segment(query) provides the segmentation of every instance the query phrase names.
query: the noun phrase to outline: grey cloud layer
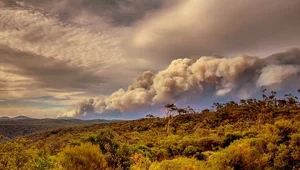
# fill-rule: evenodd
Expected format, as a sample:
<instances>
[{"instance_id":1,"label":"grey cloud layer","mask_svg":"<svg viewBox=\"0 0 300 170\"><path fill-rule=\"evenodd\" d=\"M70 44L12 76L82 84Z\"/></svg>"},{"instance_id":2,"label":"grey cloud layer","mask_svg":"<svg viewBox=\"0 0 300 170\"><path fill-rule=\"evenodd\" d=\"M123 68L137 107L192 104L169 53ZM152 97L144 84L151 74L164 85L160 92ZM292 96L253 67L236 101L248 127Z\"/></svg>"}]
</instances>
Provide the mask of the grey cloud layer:
<instances>
[{"instance_id":1,"label":"grey cloud layer","mask_svg":"<svg viewBox=\"0 0 300 170\"><path fill-rule=\"evenodd\" d=\"M122 38L119 34L118 30L111 29L104 32L101 30L96 32L87 27L78 27L61 22L58 18L33 8L16 7L10 8L7 7L0 10L0 47L1 45L0 61L4 64L9 64L17 69L1 71L5 74L17 76L24 82L31 82L23 84L21 89L25 90L29 86L37 88L45 88L58 89L62 91L68 91L77 90L89 92L108 85L107 81L111 79L111 77L107 70L112 66L117 65L123 61L121 50L119 46ZM16 84L18 80L9 75L10 82ZM0 86L12 86L6 82ZM110 90L103 89L98 91L105 92ZM11 90L19 88L17 87L8 89Z\"/></svg>"},{"instance_id":2,"label":"grey cloud layer","mask_svg":"<svg viewBox=\"0 0 300 170\"><path fill-rule=\"evenodd\" d=\"M197 96L201 98L202 94L208 92L214 96L235 96L238 98L246 98L261 88L266 88L278 90L285 88L295 89L299 88L300 80L300 49L291 49L291 50L273 55L263 59L256 57L242 56L230 58L218 57L201 57L195 61L186 58L174 60L166 69L155 74L149 71L145 72L137 79L135 83L129 86L127 90L120 89L109 96L86 100L80 103L72 110L67 112L59 116L68 117L78 117L95 114L95 112L104 113L108 112L113 113L119 112L128 113L144 108L154 108L170 102L175 102L191 96Z\"/></svg>"},{"instance_id":3,"label":"grey cloud layer","mask_svg":"<svg viewBox=\"0 0 300 170\"><path fill-rule=\"evenodd\" d=\"M0 44L4 44L14 49L18 49L24 51L26 51L47 57L53 57L57 59L69 60L70 64L84 66L92 66L101 65L103 70L103 63L106 67L112 64L117 63L122 55L119 46L122 38L119 34L119 30L111 29L105 32L92 32L89 27L85 28L86 27L79 28L72 25L65 24L54 17L45 15L41 12L30 9L18 8L5 8L0 10Z\"/></svg>"},{"instance_id":4,"label":"grey cloud layer","mask_svg":"<svg viewBox=\"0 0 300 170\"><path fill-rule=\"evenodd\" d=\"M161 11L140 23L133 35L132 44L132 52L152 58L166 62L176 58L181 58L187 56L210 55L247 54L253 55L268 54L275 50L284 50L288 48L297 47L300 45L300 34L298 33L300 29L300 0L289 0L291 1L281 0L276 1L270 0L255 0L247 1L231 0L227 1L215 0L187 0L175 6Z\"/></svg>"},{"instance_id":5,"label":"grey cloud layer","mask_svg":"<svg viewBox=\"0 0 300 170\"><path fill-rule=\"evenodd\" d=\"M111 24L115 26L127 26L132 24L141 19L149 13L158 9L163 8L172 4L178 0L108 0L99 0L95 1L91 0L19 0L15 1L9 0L11 1L6 1L7 6L25 6L36 7L56 14L61 20L74 22L79 24L83 24L80 22L76 22L75 18L80 18L82 14L86 14L92 18L95 16L98 16L98 22L102 20ZM84 23L88 23L87 21L83 21ZM88 24L93 24L92 22Z\"/></svg>"},{"instance_id":6,"label":"grey cloud layer","mask_svg":"<svg viewBox=\"0 0 300 170\"><path fill-rule=\"evenodd\" d=\"M14 74L23 75L23 76L32 78L37 82L31 82L41 87L51 88L65 90L85 89L91 86L98 86L103 80L103 78L99 77L88 71L84 68L68 66L68 62L64 61L55 60L54 58L48 58L30 53L16 50L14 50L6 46L0 46L0 63L4 65L11 66L15 70L11 70Z\"/></svg>"}]
</instances>

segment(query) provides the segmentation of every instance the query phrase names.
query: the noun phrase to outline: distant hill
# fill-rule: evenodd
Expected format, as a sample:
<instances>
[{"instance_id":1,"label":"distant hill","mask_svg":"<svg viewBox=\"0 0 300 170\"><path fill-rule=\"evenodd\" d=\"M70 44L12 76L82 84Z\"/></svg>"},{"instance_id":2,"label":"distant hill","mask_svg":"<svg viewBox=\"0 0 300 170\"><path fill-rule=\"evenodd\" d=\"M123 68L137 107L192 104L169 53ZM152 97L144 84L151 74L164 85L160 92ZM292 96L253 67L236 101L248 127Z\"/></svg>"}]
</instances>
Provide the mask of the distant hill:
<instances>
[{"instance_id":1,"label":"distant hill","mask_svg":"<svg viewBox=\"0 0 300 170\"><path fill-rule=\"evenodd\" d=\"M64 127L78 126L96 124L116 122L120 121L118 120L109 120L99 119L91 120L69 119L36 119L25 116L18 116L13 118L5 117L1 117L0 120L0 134L1 134L8 138L13 138L18 136L22 136L33 133L47 130L51 130Z\"/></svg>"},{"instance_id":2,"label":"distant hill","mask_svg":"<svg viewBox=\"0 0 300 170\"><path fill-rule=\"evenodd\" d=\"M11 119L18 119L16 120L21 119L33 119L31 118L26 116L20 115L21 116L17 116Z\"/></svg>"},{"instance_id":3,"label":"distant hill","mask_svg":"<svg viewBox=\"0 0 300 170\"><path fill-rule=\"evenodd\" d=\"M8 120L6 119L13 119L17 120L24 119L34 119L27 116L21 115L20 115L12 118L11 118L7 116L4 116L0 117L0 121L2 119Z\"/></svg>"}]
</instances>

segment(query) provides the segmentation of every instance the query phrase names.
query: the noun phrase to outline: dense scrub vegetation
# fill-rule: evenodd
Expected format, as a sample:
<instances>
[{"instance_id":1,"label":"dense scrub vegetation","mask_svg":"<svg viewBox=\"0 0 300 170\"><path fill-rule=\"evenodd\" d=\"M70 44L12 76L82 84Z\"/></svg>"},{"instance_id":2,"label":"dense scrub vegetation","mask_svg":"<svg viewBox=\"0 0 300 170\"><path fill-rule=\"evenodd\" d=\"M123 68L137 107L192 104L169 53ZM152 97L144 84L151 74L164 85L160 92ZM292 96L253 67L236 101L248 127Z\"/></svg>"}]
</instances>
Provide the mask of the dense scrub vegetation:
<instances>
[{"instance_id":1,"label":"dense scrub vegetation","mask_svg":"<svg viewBox=\"0 0 300 170\"><path fill-rule=\"evenodd\" d=\"M211 110L207 109L199 113L190 108L178 108L173 104L166 105L167 117L159 118L149 115L144 119L106 124L98 124L79 127L71 127L45 132L11 140L0 144L0 169L35 169L44 170L48 169L87 170L99 169L116 170L181 170L226 169L300 169L300 104L297 97L290 94L286 95L281 100L275 97L276 93L271 91L271 95L263 95L262 100L254 99L243 100L239 102L215 103Z\"/></svg>"}]
</instances>

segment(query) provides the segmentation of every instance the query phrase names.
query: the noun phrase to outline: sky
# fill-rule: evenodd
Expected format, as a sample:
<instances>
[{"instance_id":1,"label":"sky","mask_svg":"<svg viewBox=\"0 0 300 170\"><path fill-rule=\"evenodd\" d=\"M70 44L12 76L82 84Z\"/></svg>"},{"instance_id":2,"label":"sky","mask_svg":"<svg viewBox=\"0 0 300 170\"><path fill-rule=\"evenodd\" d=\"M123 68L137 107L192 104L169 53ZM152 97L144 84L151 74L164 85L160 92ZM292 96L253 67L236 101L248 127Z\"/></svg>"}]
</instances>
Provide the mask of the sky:
<instances>
[{"instance_id":1,"label":"sky","mask_svg":"<svg viewBox=\"0 0 300 170\"><path fill-rule=\"evenodd\" d=\"M131 119L143 117L147 114L164 115L163 106L169 102L184 107L189 105L199 109L210 107L213 102L244 99L258 95L261 89L275 90L282 93L287 92L295 93L300 87L300 0L243 0L209 0L82 0L0 0L0 116L11 116L24 115L36 118L48 118L67 117L89 119L93 118L120 119Z\"/></svg>"}]
</instances>

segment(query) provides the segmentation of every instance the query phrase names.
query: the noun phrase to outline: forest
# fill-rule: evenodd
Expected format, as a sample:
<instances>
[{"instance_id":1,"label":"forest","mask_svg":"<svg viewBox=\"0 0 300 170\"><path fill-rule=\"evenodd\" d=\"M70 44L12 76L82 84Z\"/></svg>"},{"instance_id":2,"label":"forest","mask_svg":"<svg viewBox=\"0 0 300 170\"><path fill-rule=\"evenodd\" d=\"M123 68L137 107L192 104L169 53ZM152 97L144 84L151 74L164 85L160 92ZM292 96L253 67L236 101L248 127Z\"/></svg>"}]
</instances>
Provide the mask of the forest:
<instances>
[{"instance_id":1,"label":"forest","mask_svg":"<svg viewBox=\"0 0 300 170\"><path fill-rule=\"evenodd\" d=\"M10 139L18 136L22 136L33 133L44 131L51 130L59 128L74 126L78 126L96 124L115 122L119 121L121 120L111 120L97 119L89 120L69 119L65 118L53 119L47 119L49 118L44 119L24 118L20 119L10 118L2 118L2 120L0 116L0 135L2 135L3 140L6 139Z\"/></svg>"},{"instance_id":2,"label":"forest","mask_svg":"<svg viewBox=\"0 0 300 170\"><path fill-rule=\"evenodd\" d=\"M192 107L180 108L173 104L165 104L165 117L156 117L152 115L148 115L144 118L137 120L69 127L46 131L6 140L0 134L0 170L106 170L213 170L222 169L226 170L287 169L300 169L300 103L298 98L300 90L294 94L287 94L280 98L276 97L276 92L263 90L261 99L248 99L237 102L231 101L224 103L214 103L211 108L196 112Z\"/></svg>"}]
</instances>

